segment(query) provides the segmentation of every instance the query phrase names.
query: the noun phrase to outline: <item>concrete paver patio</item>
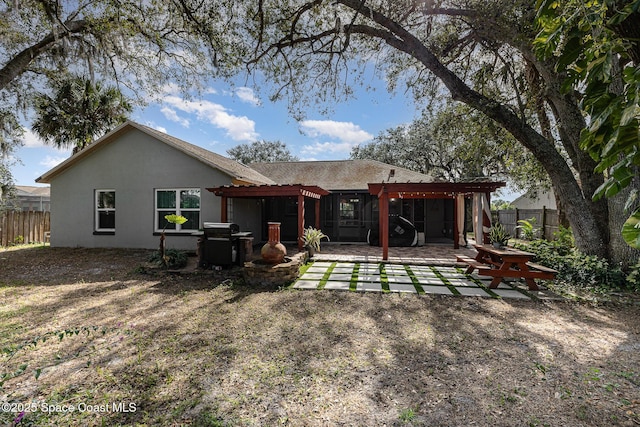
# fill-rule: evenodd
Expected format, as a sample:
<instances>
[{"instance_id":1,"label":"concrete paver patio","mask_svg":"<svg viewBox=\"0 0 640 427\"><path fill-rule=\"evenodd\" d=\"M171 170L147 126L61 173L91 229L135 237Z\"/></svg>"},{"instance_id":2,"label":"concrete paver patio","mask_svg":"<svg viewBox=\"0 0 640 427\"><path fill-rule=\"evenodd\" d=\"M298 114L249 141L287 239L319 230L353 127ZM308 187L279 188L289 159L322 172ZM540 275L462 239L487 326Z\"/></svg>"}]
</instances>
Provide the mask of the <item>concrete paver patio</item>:
<instances>
[{"instance_id":1,"label":"concrete paver patio","mask_svg":"<svg viewBox=\"0 0 640 427\"><path fill-rule=\"evenodd\" d=\"M389 259L383 262L381 248L365 245L322 245L323 252L316 254L310 265L294 284L293 289L318 290L325 289L358 292L384 292L407 293L420 295L433 294L528 300L562 299L548 290L530 291L524 282L512 281L500 283L497 289L489 289L490 278L474 274L468 275L464 274L464 268L456 264L455 254L463 254L474 257L476 251L466 248L454 249L448 245L430 245L414 248L390 248Z\"/></svg>"},{"instance_id":2,"label":"concrete paver patio","mask_svg":"<svg viewBox=\"0 0 640 427\"><path fill-rule=\"evenodd\" d=\"M534 295L527 290L502 284L500 289L489 289L489 281L479 279L464 275L461 270L451 267L447 268L438 266L429 267L430 270L418 269L416 265L409 264L403 265L397 264L371 263L367 262L346 264L339 261L329 263L313 263L299 278L294 285L293 289L319 289L364 292L396 292L400 293L475 296L500 298L536 299ZM412 272L415 267L416 273Z\"/></svg>"}]
</instances>

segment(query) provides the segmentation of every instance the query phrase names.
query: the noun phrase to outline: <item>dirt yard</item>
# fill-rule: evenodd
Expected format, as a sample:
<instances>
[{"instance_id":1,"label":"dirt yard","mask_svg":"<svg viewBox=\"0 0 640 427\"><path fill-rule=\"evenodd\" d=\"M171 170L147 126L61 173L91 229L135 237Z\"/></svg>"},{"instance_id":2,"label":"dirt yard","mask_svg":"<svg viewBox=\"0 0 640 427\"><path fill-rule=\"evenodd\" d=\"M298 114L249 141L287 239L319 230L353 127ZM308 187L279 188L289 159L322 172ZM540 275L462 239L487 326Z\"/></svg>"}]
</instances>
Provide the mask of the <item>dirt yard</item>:
<instances>
[{"instance_id":1,"label":"dirt yard","mask_svg":"<svg viewBox=\"0 0 640 427\"><path fill-rule=\"evenodd\" d=\"M572 302L534 302L463 297L283 290L244 287L236 271L183 275L160 274L143 268L149 252L141 251L33 248L0 251L0 345L3 349L0 373L4 378L0 424L36 425L261 426L640 426L640 307L632 305L593 306Z\"/></svg>"}]
</instances>

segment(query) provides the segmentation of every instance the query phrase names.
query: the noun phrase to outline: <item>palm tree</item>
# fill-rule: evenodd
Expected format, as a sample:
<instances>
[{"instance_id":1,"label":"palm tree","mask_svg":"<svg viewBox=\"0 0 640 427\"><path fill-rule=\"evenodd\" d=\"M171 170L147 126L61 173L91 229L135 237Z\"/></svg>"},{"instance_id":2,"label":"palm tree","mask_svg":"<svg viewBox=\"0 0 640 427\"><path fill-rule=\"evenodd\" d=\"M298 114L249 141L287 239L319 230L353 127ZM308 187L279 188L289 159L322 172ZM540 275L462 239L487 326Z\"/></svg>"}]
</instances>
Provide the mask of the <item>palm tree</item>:
<instances>
[{"instance_id":1,"label":"palm tree","mask_svg":"<svg viewBox=\"0 0 640 427\"><path fill-rule=\"evenodd\" d=\"M36 118L32 126L33 131L46 143L61 148L67 148L74 147L74 152L82 149L114 127L125 121L133 109L129 102L116 87L105 86L81 76L67 78L54 84L55 94L53 98L45 94L40 94L36 100Z\"/></svg>"}]
</instances>

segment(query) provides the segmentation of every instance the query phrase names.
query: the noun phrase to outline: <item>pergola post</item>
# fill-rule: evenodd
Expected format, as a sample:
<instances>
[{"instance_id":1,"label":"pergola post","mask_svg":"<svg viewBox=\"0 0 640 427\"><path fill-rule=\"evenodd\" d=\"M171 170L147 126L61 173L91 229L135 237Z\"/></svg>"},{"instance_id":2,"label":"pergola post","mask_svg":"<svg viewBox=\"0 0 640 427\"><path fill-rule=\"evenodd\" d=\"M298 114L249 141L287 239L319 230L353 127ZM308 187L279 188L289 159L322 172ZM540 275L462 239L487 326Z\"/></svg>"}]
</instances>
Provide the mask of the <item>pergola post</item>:
<instances>
[{"instance_id":1,"label":"pergola post","mask_svg":"<svg viewBox=\"0 0 640 427\"><path fill-rule=\"evenodd\" d=\"M459 210L458 202L459 198L458 200L457 194L454 198L454 204L453 215L454 219L453 224L454 248L455 249L459 249L459 236L458 238L459 233L458 216L458 208Z\"/></svg>"},{"instance_id":2,"label":"pergola post","mask_svg":"<svg viewBox=\"0 0 640 427\"><path fill-rule=\"evenodd\" d=\"M221 209L220 222L225 223L227 222L227 197L222 195L221 200Z\"/></svg>"},{"instance_id":3,"label":"pergola post","mask_svg":"<svg viewBox=\"0 0 640 427\"><path fill-rule=\"evenodd\" d=\"M316 229L320 229L320 199L314 199L315 207L315 227Z\"/></svg>"},{"instance_id":4,"label":"pergola post","mask_svg":"<svg viewBox=\"0 0 640 427\"><path fill-rule=\"evenodd\" d=\"M305 204L305 199L303 194L299 194L298 197L298 247L299 251L303 251L304 245L303 238L305 225L304 223L305 209L304 202Z\"/></svg>"},{"instance_id":5,"label":"pergola post","mask_svg":"<svg viewBox=\"0 0 640 427\"><path fill-rule=\"evenodd\" d=\"M389 231L389 199L388 194L383 188L380 195L378 195L379 199L379 230L380 240L383 250L383 260L388 260Z\"/></svg>"},{"instance_id":6,"label":"pergola post","mask_svg":"<svg viewBox=\"0 0 640 427\"><path fill-rule=\"evenodd\" d=\"M454 231L455 237L454 248L458 248L466 245L465 228L465 198L464 194L456 194L455 198L454 213L455 220Z\"/></svg>"},{"instance_id":7,"label":"pergola post","mask_svg":"<svg viewBox=\"0 0 640 427\"><path fill-rule=\"evenodd\" d=\"M491 211L490 204L491 194L488 190L485 195L483 210L483 233L484 243L486 244L490 243L489 233L492 225Z\"/></svg>"}]
</instances>

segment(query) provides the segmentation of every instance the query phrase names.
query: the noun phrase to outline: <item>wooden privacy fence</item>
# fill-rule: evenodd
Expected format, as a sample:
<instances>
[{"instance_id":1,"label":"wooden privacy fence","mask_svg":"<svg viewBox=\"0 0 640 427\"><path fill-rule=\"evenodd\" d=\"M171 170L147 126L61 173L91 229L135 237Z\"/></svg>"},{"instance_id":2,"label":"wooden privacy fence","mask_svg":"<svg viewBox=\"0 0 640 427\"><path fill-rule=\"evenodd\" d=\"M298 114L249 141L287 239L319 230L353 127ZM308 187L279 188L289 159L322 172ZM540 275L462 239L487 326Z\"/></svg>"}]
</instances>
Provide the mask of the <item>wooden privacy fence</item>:
<instances>
[{"instance_id":1,"label":"wooden privacy fence","mask_svg":"<svg viewBox=\"0 0 640 427\"><path fill-rule=\"evenodd\" d=\"M0 214L0 246L6 247L13 244L28 243L43 243L48 241L48 237L50 233L50 212L32 211L8 211Z\"/></svg>"},{"instance_id":2,"label":"wooden privacy fence","mask_svg":"<svg viewBox=\"0 0 640 427\"><path fill-rule=\"evenodd\" d=\"M555 232L559 230L558 214L557 210L543 208L541 209L516 209L492 211L492 221L501 223L513 237L520 236L519 230L515 227L519 225L517 220L528 220L535 218L534 228L541 230L538 237L548 240L552 240Z\"/></svg>"}]
</instances>

